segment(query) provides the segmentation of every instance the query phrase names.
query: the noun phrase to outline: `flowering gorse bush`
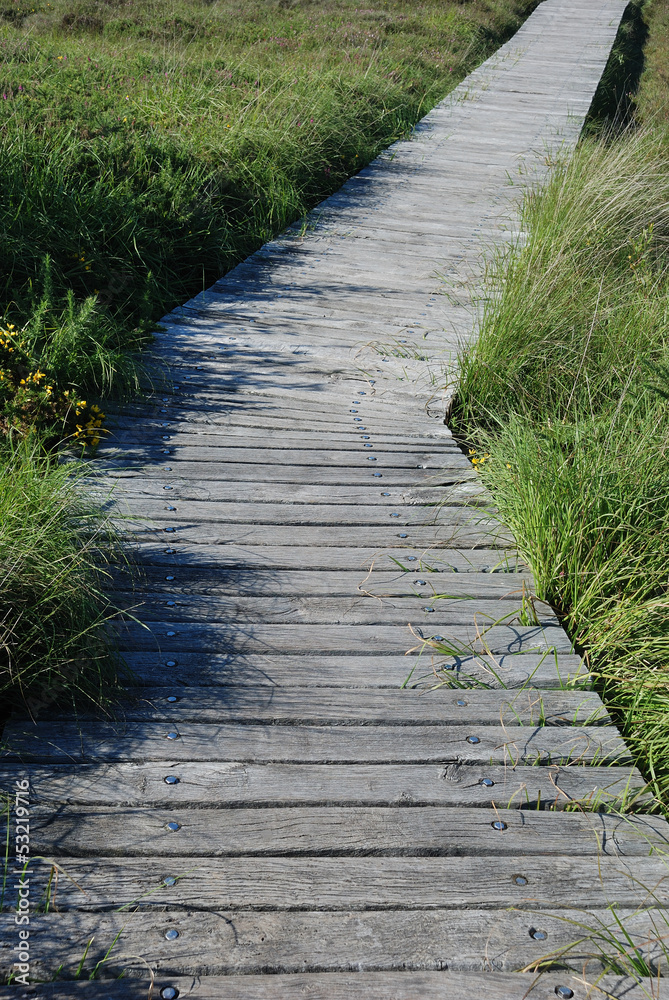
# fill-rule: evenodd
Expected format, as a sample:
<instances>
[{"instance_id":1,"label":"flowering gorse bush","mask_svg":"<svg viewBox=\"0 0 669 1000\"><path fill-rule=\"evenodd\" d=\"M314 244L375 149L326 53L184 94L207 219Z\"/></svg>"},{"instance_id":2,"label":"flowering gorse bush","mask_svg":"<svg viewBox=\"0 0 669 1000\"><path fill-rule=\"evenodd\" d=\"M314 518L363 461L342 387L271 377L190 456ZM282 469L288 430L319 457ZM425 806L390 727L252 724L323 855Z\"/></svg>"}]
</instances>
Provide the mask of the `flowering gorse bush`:
<instances>
[{"instance_id":1,"label":"flowering gorse bush","mask_svg":"<svg viewBox=\"0 0 669 1000\"><path fill-rule=\"evenodd\" d=\"M33 358L29 345L12 323L0 328L0 431L4 436L24 438L36 434L50 442L67 440L85 445L97 445L103 432L102 426L105 416L96 404L90 404L73 389L59 389L55 372L42 371L43 361Z\"/></svg>"}]
</instances>

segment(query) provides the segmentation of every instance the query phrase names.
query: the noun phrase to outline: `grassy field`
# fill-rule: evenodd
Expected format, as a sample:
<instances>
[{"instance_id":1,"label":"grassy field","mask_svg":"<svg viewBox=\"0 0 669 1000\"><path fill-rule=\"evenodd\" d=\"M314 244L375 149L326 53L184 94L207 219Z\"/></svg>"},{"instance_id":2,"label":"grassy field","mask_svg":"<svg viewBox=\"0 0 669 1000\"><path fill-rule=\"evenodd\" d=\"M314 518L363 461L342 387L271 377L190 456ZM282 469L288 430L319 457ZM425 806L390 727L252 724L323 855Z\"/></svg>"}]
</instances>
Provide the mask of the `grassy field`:
<instances>
[{"instance_id":1,"label":"grassy field","mask_svg":"<svg viewBox=\"0 0 669 1000\"><path fill-rule=\"evenodd\" d=\"M70 692L74 675L85 685L78 644L101 644L108 609L94 565L90 534L98 520L53 462L53 450L61 445L94 445L104 431L103 398L136 392L143 347L155 322L169 309L196 293L330 193L395 139L409 134L415 122L520 25L537 0L379 0L367 6L341 0L0 0L0 455L3 509L25 515L25 482L44 483L36 508L40 517L17 516L0 524L0 585L7 617L0 653L0 692L6 698L44 699L43 691ZM47 525L58 524L59 557L40 557ZM29 616L26 609L48 606L48 613ZM96 667L90 691L100 682Z\"/></svg>"},{"instance_id":2,"label":"grassy field","mask_svg":"<svg viewBox=\"0 0 669 1000\"><path fill-rule=\"evenodd\" d=\"M667 66L669 4L663 0L637 7L648 25L647 56L638 93L633 98L635 121L627 130L600 128L600 138L584 138L570 163L558 165L545 187L524 199L522 230L528 233L525 243L495 262L492 289L477 344L462 355L462 381L454 413L454 428L475 450L490 457L476 464L535 574L539 595L555 606L578 647L586 653L603 696L635 752L639 763L666 809L669 805L669 380L669 148Z\"/></svg>"}]
</instances>

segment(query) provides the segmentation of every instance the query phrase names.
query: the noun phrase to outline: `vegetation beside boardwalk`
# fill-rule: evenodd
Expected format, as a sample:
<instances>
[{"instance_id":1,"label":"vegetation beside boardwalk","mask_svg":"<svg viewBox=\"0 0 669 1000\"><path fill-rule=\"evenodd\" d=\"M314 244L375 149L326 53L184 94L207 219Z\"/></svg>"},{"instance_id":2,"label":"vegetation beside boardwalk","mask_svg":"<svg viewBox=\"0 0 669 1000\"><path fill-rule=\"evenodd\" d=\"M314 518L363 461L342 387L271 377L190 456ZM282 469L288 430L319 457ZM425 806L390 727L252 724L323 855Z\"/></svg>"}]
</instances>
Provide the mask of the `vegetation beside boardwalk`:
<instances>
[{"instance_id":1,"label":"vegetation beside boardwalk","mask_svg":"<svg viewBox=\"0 0 669 1000\"><path fill-rule=\"evenodd\" d=\"M524 242L496 261L491 279L493 295L485 310L478 342L462 355L462 376L453 417L454 428L470 445L482 476L495 495L501 518L510 525L537 580L538 595L556 607L575 642L587 654L601 691L660 800L669 807L669 227L669 79L663 55L669 50L669 4L664 0L636 4L635 14L647 21L646 61L638 93L629 98L634 116L621 133L621 115L608 122L593 122L571 161L557 165L543 189L527 194L523 209Z\"/></svg>"},{"instance_id":2,"label":"vegetation beside boardwalk","mask_svg":"<svg viewBox=\"0 0 669 1000\"><path fill-rule=\"evenodd\" d=\"M98 647L109 610L101 593L90 545L96 517L48 456L57 443L95 444L103 427L102 398L136 390L139 352L159 316L203 288L330 193L393 141L407 134L418 119L518 27L537 0L380 0L363 6L349 0L6 0L0 6L0 341L0 504L19 515L0 525L0 586L6 623L0 648L0 694L11 700L45 690L70 692L90 669L78 653L81 642ZM46 526L57 526L58 556L41 558ZM30 617L28 608L49 609Z\"/></svg>"}]
</instances>

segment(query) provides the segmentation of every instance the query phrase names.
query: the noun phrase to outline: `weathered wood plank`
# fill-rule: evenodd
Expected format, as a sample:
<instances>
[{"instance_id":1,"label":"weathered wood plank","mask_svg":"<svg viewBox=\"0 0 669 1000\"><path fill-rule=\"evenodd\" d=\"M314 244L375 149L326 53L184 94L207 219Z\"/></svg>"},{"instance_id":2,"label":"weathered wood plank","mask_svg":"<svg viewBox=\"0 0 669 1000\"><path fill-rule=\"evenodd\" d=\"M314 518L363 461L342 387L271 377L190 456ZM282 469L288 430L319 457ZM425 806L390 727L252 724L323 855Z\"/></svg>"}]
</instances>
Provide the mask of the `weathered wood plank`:
<instances>
[{"instance_id":1,"label":"weathered wood plank","mask_svg":"<svg viewBox=\"0 0 669 1000\"><path fill-rule=\"evenodd\" d=\"M610 725L611 721L598 694L587 691L541 691L531 687L516 691L492 690L455 690L443 687L435 690L399 689L319 688L317 693L312 686L278 688L265 685L256 690L248 686L188 687L137 687L128 689L128 698L118 706L119 713L125 721L173 719L192 722L224 722L294 724L435 725L562 725ZM49 711L50 718L62 717L63 713L53 706Z\"/></svg>"},{"instance_id":2,"label":"weathered wood plank","mask_svg":"<svg viewBox=\"0 0 669 1000\"><path fill-rule=\"evenodd\" d=\"M475 857L264 858L261 867L256 858L209 859L105 858L104 866L96 859L60 857L58 864L63 873L57 884L57 905L62 912L75 909L82 911L111 910L134 903L152 909L194 908L199 910L248 909L289 910L418 909L476 907L497 910L513 907L525 910L572 909L576 918L580 909L603 908L615 902L621 907L646 907L650 898L655 906L666 908L669 904L666 864L656 857L623 857L518 856L498 857L491 855L483 862ZM36 893L42 891L52 872L49 860L35 859L33 883Z\"/></svg>"},{"instance_id":3,"label":"weathered wood plank","mask_svg":"<svg viewBox=\"0 0 669 1000\"><path fill-rule=\"evenodd\" d=\"M566 954L561 962L579 974L585 965L593 975L601 969L601 955L594 939L590 942L579 923L594 928L610 928L614 939L617 928L608 911L589 910L569 920L569 914L458 909L454 910L369 911L346 913L325 911L272 913L243 911L156 913L68 913L31 916L31 938L35 952L33 967L36 978L63 964L63 978L73 977L90 942L82 978L89 974L118 935L118 943L101 969L104 976L146 977L146 962L160 976L246 976L281 969L288 973L357 970L357 974L370 970L501 972L523 968L551 953ZM667 968L658 933L661 915L624 910L618 914L639 953ZM615 945L603 938L599 944L605 954L615 954ZM483 995L490 997L497 977L488 975L489 986ZM314 996L313 974L303 995ZM178 937L165 938L167 930L177 931ZM558 982L559 973L551 973L550 983ZM285 982L283 975L270 978ZM459 997L473 995L470 989Z\"/></svg>"},{"instance_id":4,"label":"weathered wood plank","mask_svg":"<svg viewBox=\"0 0 669 1000\"><path fill-rule=\"evenodd\" d=\"M121 609L129 607L147 624L164 622L167 615L178 621L181 629L187 628L190 623L208 623L220 618L232 624L258 623L265 627L275 624L332 624L378 626L406 624L413 622L423 624L428 616L441 628L478 622L484 626L493 622L510 626L523 624L521 616L535 613L544 627L557 627L558 619L548 606L537 601L533 602L534 612L526 606L522 591L503 600L453 596L426 582L425 586L414 585L411 595L395 597L365 594L363 590L351 597L247 596L233 597L225 595L182 594L176 576L170 593L160 594L144 591L141 596L116 594Z\"/></svg>"},{"instance_id":5,"label":"weathered wood plank","mask_svg":"<svg viewBox=\"0 0 669 1000\"><path fill-rule=\"evenodd\" d=\"M417 652L428 643L427 651L468 658L479 652L493 655L521 653L573 653L572 643L562 629L552 625L542 626L494 625L482 618L477 625L452 625L440 631L439 614L422 612L409 625L293 624L252 624L222 625L211 623L184 623L172 620L152 623L150 628L128 621L115 624L114 633L121 650L161 652L181 659L184 652L197 651L233 655L260 653L264 655L286 653L313 654L346 653L357 655L364 651L404 655L411 650ZM409 663L408 674L414 665Z\"/></svg>"},{"instance_id":6,"label":"weathered wood plank","mask_svg":"<svg viewBox=\"0 0 669 1000\"><path fill-rule=\"evenodd\" d=\"M146 551L141 552L141 576L133 565L111 571L110 582L116 592L142 587L151 595L164 591L214 596L338 596L350 598L358 593L372 594L376 597L397 597L441 593L447 593L459 598L497 599L518 601L519 595L530 594L534 583L529 572L474 573L440 572L429 557L420 560L416 556L409 562L400 555L393 571L358 568L355 572L345 571L266 568L272 559L266 559L264 567L252 567L237 563L231 566L212 561L203 565L192 550L166 554L164 548L155 551L154 559L161 565L150 565ZM302 549L300 554L304 564L308 562Z\"/></svg>"},{"instance_id":7,"label":"weathered wood plank","mask_svg":"<svg viewBox=\"0 0 669 1000\"><path fill-rule=\"evenodd\" d=\"M344 764L261 764L181 761L177 766L168 760L146 763L21 765L21 776L30 779L31 802L97 806L114 804L147 808L202 806L279 805L440 805L480 808L495 803L499 808L562 809L577 802L586 810L639 807L650 801L642 775L633 767L597 767L575 764L564 767L553 765L538 767L464 764L434 765ZM17 776L16 764L0 764L0 787L9 789ZM165 783L167 774L177 778L176 783Z\"/></svg>"},{"instance_id":8,"label":"weathered wood plank","mask_svg":"<svg viewBox=\"0 0 669 1000\"><path fill-rule=\"evenodd\" d=\"M209 570L217 570L231 577L236 575L240 583L249 576L265 572L280 580L283 570L333 579L339 571L349 571L361 578L361 571L390 572L436 571L448 574L449 587L456 585L456 574L467 574L473 583L492 578L490 585L495 591L507 581L507 586L513 586L529 575L527 569L513 550L487 549L450 549L429 547L423 550L407 546L402 539L393 539L403 545L401 550L391 548L385 551L369 547L312 546L235 544L209 545L205 542L182 543L180 536L173 541L167 538L161 543L137 542L135 552L145 574L151 572L150 567L179 565L185 572L199 572L205 577ZM464 586L458 579L457 586Z\"/></svg>"},{"instance_id":9,"label":"weathered wood plank","mask_svg":"<svg viewBox=\"0 0 669 1000\"><path fill-rule=\"evenodd\" d=\"M125 651L124 658L131 670L134 683L158 686L245 685L253 688L283 686L382 688L431 688L440 683L460 689L475 687L514 689L531 686L543 689L566 688L576 683L581 687L588 679L588 671L581 658L575 655L546 653L542 654L524 653L452 657L431 655L434 651L428 647L422 655L310 655L226 653L209 652L205 654L180 649L178 655Z\"/></svg>"},{"instance_id":10,"label":"weathered wood plank","mask_svg":"<svg viewBox=\"0 0 669 1000\"><path fill-rule=\"evenodd\" d=\"M663 817L493 808L391 807L295 807L208 809L61 806L55 815L51 806L34 806L30 813L31 848L36 855L79 857L169 857L172 862L181 857L301 856L347 856L352 855L517 857L586 856L645 857L657 851L665 854L669 843L669 826Z\"/></svg>"},{"instance_id":11,"label":"weathered wood plank","mask_svg":"<svg viewBox=\"0 0 669 1000\"><path fill-rule=\"evenodd\" d=\"M154 981L149 979L87 982L59 982L32 986L29 995L48 1000L73 1000L80 997L93 997L102 1000L146 1000L149 989L177 988L179 997L197 1000L302 1000L306 995L318 1000L412 1000L462 1000L464 995L471 1000L525 1000L529 994L533 1000L553 1000L557 986L563 985L584 991L583 976L569 973L547 973L537 979L536 975L499 973L493 977L486 973L422 972L399 972L330 973L287 975L232 976L195 978L171 976ZM608 997L623 997L627 1000L647 1000L647 986L618 977L597 977L597 989ZM12 988L11 997L25 995Z\"/></svg>"},{"instance_id":12,"label":"weathered wood plank","mask_svg":"<svg viewBox=\"0 0 669 1000\"><path fill-rule=\"evenodd\" d=\"M5 730L6 754L28 762L163 760L168 756L173 761L232 761L302 763L420 763L525 764L608 763L629 764L632 756L615 728L603 726L542 727L477 725L449 726L289 726L181 723L166 714L163 722L94 723L88 722L9 722Z\"/></svg>"}]
</instances>

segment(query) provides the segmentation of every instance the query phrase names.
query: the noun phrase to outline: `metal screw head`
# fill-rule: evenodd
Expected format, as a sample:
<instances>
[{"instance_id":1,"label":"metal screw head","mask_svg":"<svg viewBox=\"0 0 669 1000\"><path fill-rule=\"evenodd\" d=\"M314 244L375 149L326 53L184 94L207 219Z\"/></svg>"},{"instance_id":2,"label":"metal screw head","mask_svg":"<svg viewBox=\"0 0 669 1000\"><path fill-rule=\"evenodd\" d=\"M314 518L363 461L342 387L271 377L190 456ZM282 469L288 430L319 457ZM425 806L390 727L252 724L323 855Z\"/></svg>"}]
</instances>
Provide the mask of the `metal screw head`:
<instances>
[{"instance_id":1,"label":"metal screw head","mask_svg":"<svg viewBox=\"0 0 669 1000\"><path fill-rule=\"evenodd\" d=\"M381 492L381 494L379 495L385 496L389 496L391 495L390 492Z\"/></svg>"},{"instance_id":2,"label":"metal screw head","mask_svg":"<svg viewBox=\"0 0 669 1000\"><path fill-rule=\"evenodd\" d=\"M359 411L356 409L351 409L350 412L352 413L356 413Z\"/></svg>"},{"instance_id":3,"label":"metal screw head","mask_svg":"<svg viewBox=\"0 0 669 1000\"><path fill-rule=\"evenodd\" d=\"M371 444L364 444L363 446L367 448L371 448L374 446Z\"/></svg>"},{"instance_id":4,"label":"metal screw head","mask_svg":"<svg viewBox=\"0 0 669 1000\"><path fill-rule=\"evenodd\" d=\"M167 455L171 454L170 449L167 448L162 450L162 454Z\"/></svg>"},{"instance_id":5,"label":"metal screw head","mask_svg":"<svg viewBox=\"0 0 669 1000\"><path fill-rule=\"evenodd\" d=\"M547 939L548 933L545 931L532 928L530 931L530 935L534 940L543 941Z\"/></svg>"},{"instance_id":6,"label":"metal screw head","mask_svg":"<svg viewBox=\"0 0 669 1000\"><path fill-rule=\"evenodd\" d=\"M458 706L463 707L467 705L467 702L463 699L459 699L455 702Z\"/></svg>"},{"instance_id":7,"label":"metal screw head","mask_svg":"<svg viewBox=\"0 0 669 1000\"><path fill-rule=\"evenodd\" d=\"M405 533L400 533L398 536L398 537L403 538L407 538L409 534Z\"/></svg>"},{"instance_id":8,"label":"metal screw head","mask_svg":"<svg viewBox=\"0 0 669 1000\"><path fill-rule=\"evenodd\" d=\"M163 486L164 490L171 490L174 488L170 485Z\"/></svg>"},{"instance_id":9,"label":"metal screw head","mask_svg":"<svg viewBox=\"0 0 669 1000\"><path fill-rule=\"evenodd\" d=\"M165 509L169 511L176 511L177 508L173 506L169 505L165 508Z\"/></svg>"},{"instance_id":10,"label":"metal screw head","mask_svg":"<svg viewBox=\"0 0 669 1000\"><path fill-rule=\"evenodd\" d=\"M167 575L165 578L166 581L172 581L176 578L172 575Z\"/></svg>"},{"instance_id":11,"label":"metal screw head","mask_svg":"<svg viewBox=\"0 0 669 1000\"><path fill-rule=\"evenodd\" d=\"M176 884L177 880L177 878L172 876L168 876L163 879L163 885L168 886L172 886Z\"/></svg>"},{"instance_id":12,"label":"metal screw head","mask_svg":"<svg viewBox=\"0 0 669 1000\"><path fill-rule=\"evenodd\" d=\"M372 474L374 477L381 478L382 476L382 474L378 472L376 472Z\"/></svg>"},{"instance_id":13,"label":"metal screw head","mask_svg":"<svg viewBox=\"0 0 669 1000\"><path fill-rule=\"evenodd\" d=\"M164 987L160 992L161 1000L175 1000L179 997L179 992L177 988L173 987Z\"/></svg>"},{"instance_id":14,"label":"metal screw head","mask_svg":"<svg viewBox=\"0 0 669 1000\"><path fill-rule=\"evenodd\" d=\"M443 641L443 636L439 635L433 635L432 638L435 641Z\"/></svg>"},{"instance_id":15,"label":"metal screw head","mask_svg":"<svg viewBox=\"0 0 669 1000\"><path fill-rule=\"evenodd\" d=\"M166 606L169 607L174 607L176 606L176 602L171 600L166 602Z\"/></svg>"},{"instance_id":16,"label":"metal screw head","mask_svg":"<svg viewBox=\"0 0 669 1000\"><path fill-rule=\"evenodd\" d=\"M172 548L168 548L164 550L165 554L174 554L176 550L175 550Z\"/></svg>"},{"instance_id":17,"label":"metal screw head","mask_svg":"<svg viewBox=\"0 0 669 1000\"><path fill-rule=\"evenodd\" d=\"M377 460L376 457L372 456L368 456L368 460L371 461L375 461Z\"/></svg>"},{"instance_id":18,"label":"metal screw head","mask_svg":"<svg viewBox=\"0 0 669 1000\"><path fill-rule=\"evenodd\" d=\"M168 732L165 737L169 740L175 740L179 739L179 734L176 732Z\"/></svg>"},{"instance_id":19,"label":"metal screw head","mask_svg":"<svg viewBox=\"0 0 669 1000\"><path fill-rule=\"evenodd\" d=\"M173 527L168 527L164 528L164 530L165 532L170 533L174 532L176 529Z\"/></svg>"},{"instance_id":20,"label":"metal screw head","mask_svg":"<svg viewBox=\"0 0 669 1000\"><path fill-rule=\"evenodd\" d=\"M171 439L171 435L163 435L161 440L168 441Z\"/></svg>"},{"instance_id":21,"label":"metal screw head","mask_svg":"<svg viewBox=\"0 0 669 1000\"><path fill-rule=\"evenodd\" d=\"M366 435L362 435L362 439L365 440L369 440L369 436L365 434ZM362 431L362 428L361 429Z\"/></svg>"},{"instance_id":22,"label":"metal screw head","mask_svg":"<svg viewBox=\"0 0 669 1000\"><path fill-rule=\"evenodd\" d=\"M399 517L399 513L395 512L389 514L390 517Z\"/></svg>"},{"instance_id":23,"label":"metal screw head","mask_svg":"<svg viewBox=\"0 0 669 1000\"><path fill-rule=\"evenodd\" d=\"M170 667L175 667L178 665L178 661L174 660L169 660L165 662L165 666Z\"/></svg>"},{"instance_id":24,"label":"metal screw head","mask_svg":"<svg viewBox=\"0 0 669 1000\"><path fill-rule=\"evenodd\" d=\"M421 586L426 586L427 584L425 580L417 580L415 581L414 581L416 585Z\"/></svg>"},{"instance_id":25,"label":"metal screw head","mask_svg":"<svg viewBox=\"0 0 669 1000\"><path fill-rule=\"evenodd\" d=\"M164 467L163 471L169 472L173 470L172 469L171 467Z\"/></svg>"},{"instance_id":26,"label":"metal screw head","mask_svg":"<svg viewBox=\"0 0 669 1000\"><path fill-rule=\"evenodd\" d=\"M485 787L493 787L495 783L493 779L487 778L481 778L479 784Z\"/></svg>"},{"instance_id":27,"label":"metal screw head","mask_svg":"<svg viewBox=\"0 0 669 1000\"><path fill-rule=\"evenodd\" d=\"M504 821L496 820L491 823L492 828L497 831L503 831L507 829L507 825Z\"/></svg>"},{"instance_id":28,"label":"metal screw head","mask_svg":"<svg viewBox=\"0 0 669 1000\"><path fill-rule=\"evenodd\" d=\"M165 633L167 637L173 637L176 635L176 631L172 630L170 630Z\"/></svg>"},{"instance_id":29,"label":"metal screw head","mask_svg":"<svg viewBox=\"0 0 669 1000\"><path fill-rule=\"evenodd\" d=\"M173 832L177 832L180 828L180 824L172 821L172 822L167 823L167 829Z\"/></svg>"},{"instance_id":30,"label":"metal screw head","mask_svg":"<svg viewBox=\"0 0 669 1000\"><path fill-rule=\"evenodd\" d=\"M479 744L481 741L479 737L477 736L472 736L474 735L467 737L467 742L473 745Z\"/></svg>"},{"instance_id":31,"label":"metal screw head","mask_svg":"<svg viewBox=\"0 0 669 1000\"><path fill-rule=\"evenodd\" d=\"M165 939L170 940L176 940L179 936L179 932L175 929L168 929L165 934Z\"/></svg>"},{"instance_id":32,"label":"metal screw head","mask_svg":"<svg viewBox=\"0 0 669 1000\"><path fill-rule=\"evenodd\" d=\"M362 418L358 417L355 417L354 420L356 422L362 422Z\"/></svg>"},{"instance_id":33,"label":"metal screw head","mask_svg":"<svg viewBox=\"0 0 669 1000\"><path fill-rule=\"evenodd\" d=\"M408 556L407 558L407 562L408 561L414 562L412 561L417 561L417 557L413 556Z\"/></svg>"},{"instance_id":34,"label":"metal screw head","mask_svg":"<svg viewBox=\"0 0 669 1000\"><path fill-rule=\"evenodd\" d=\"M516 875L511 879L515 884L521 886L526 886L528 883L528 879L524 876L520 875Z\"/></svg>"},{"instance_id":35,"label":"metal screw head","mask_svg":"<svg viewBox=\"0 0 669 1000\"><path fill-rule=\"evenodd\" d=\"M178 784L180 780L177 776L172 775L168 775L164 777L164 782L169 785L174 785Z\"/></svg>"},{"instance_id":36,"label":"metal screw head","mask_svg":"<svg viewBox=\"0 0 669 1000\"><path fill-rule=\"evenodd\" d=\"M161 413L166 413L169 412L165 409L162 409L162 408L158 411Z\"/></svg>"},{"instance_id":37,"label":"metal screw head","mask_svg":"<svg viewBox=\"0 0 669 1000\"><path fill-rule=\"evenodd\" d=\"M167 696L167 699L166 699L168 703L175 703L179 701L179 698L176 696L170 695L172 696Z\"/></svg>"},{"instance_id":38,"label":"metal screw head","mask_svg":"<svg viewBox=\"0 0 669 1000\"><path fill-rule=\"evenodd\" d=\"M423 609L425 613L434 613L435 609L432 607L424 607Z\"/></svg>"},{"instance_id":39,"label":"metal screw head","mask_svg":"<svg viewBox=\"0 0 669 1000\"><path fill-rule=\"evenodd\" d=\"M566 986L557 986L555 989L555 994L562 1000L570 1000L573 998L574 994L573 990Z\"/></svg>"}]
</instances>

